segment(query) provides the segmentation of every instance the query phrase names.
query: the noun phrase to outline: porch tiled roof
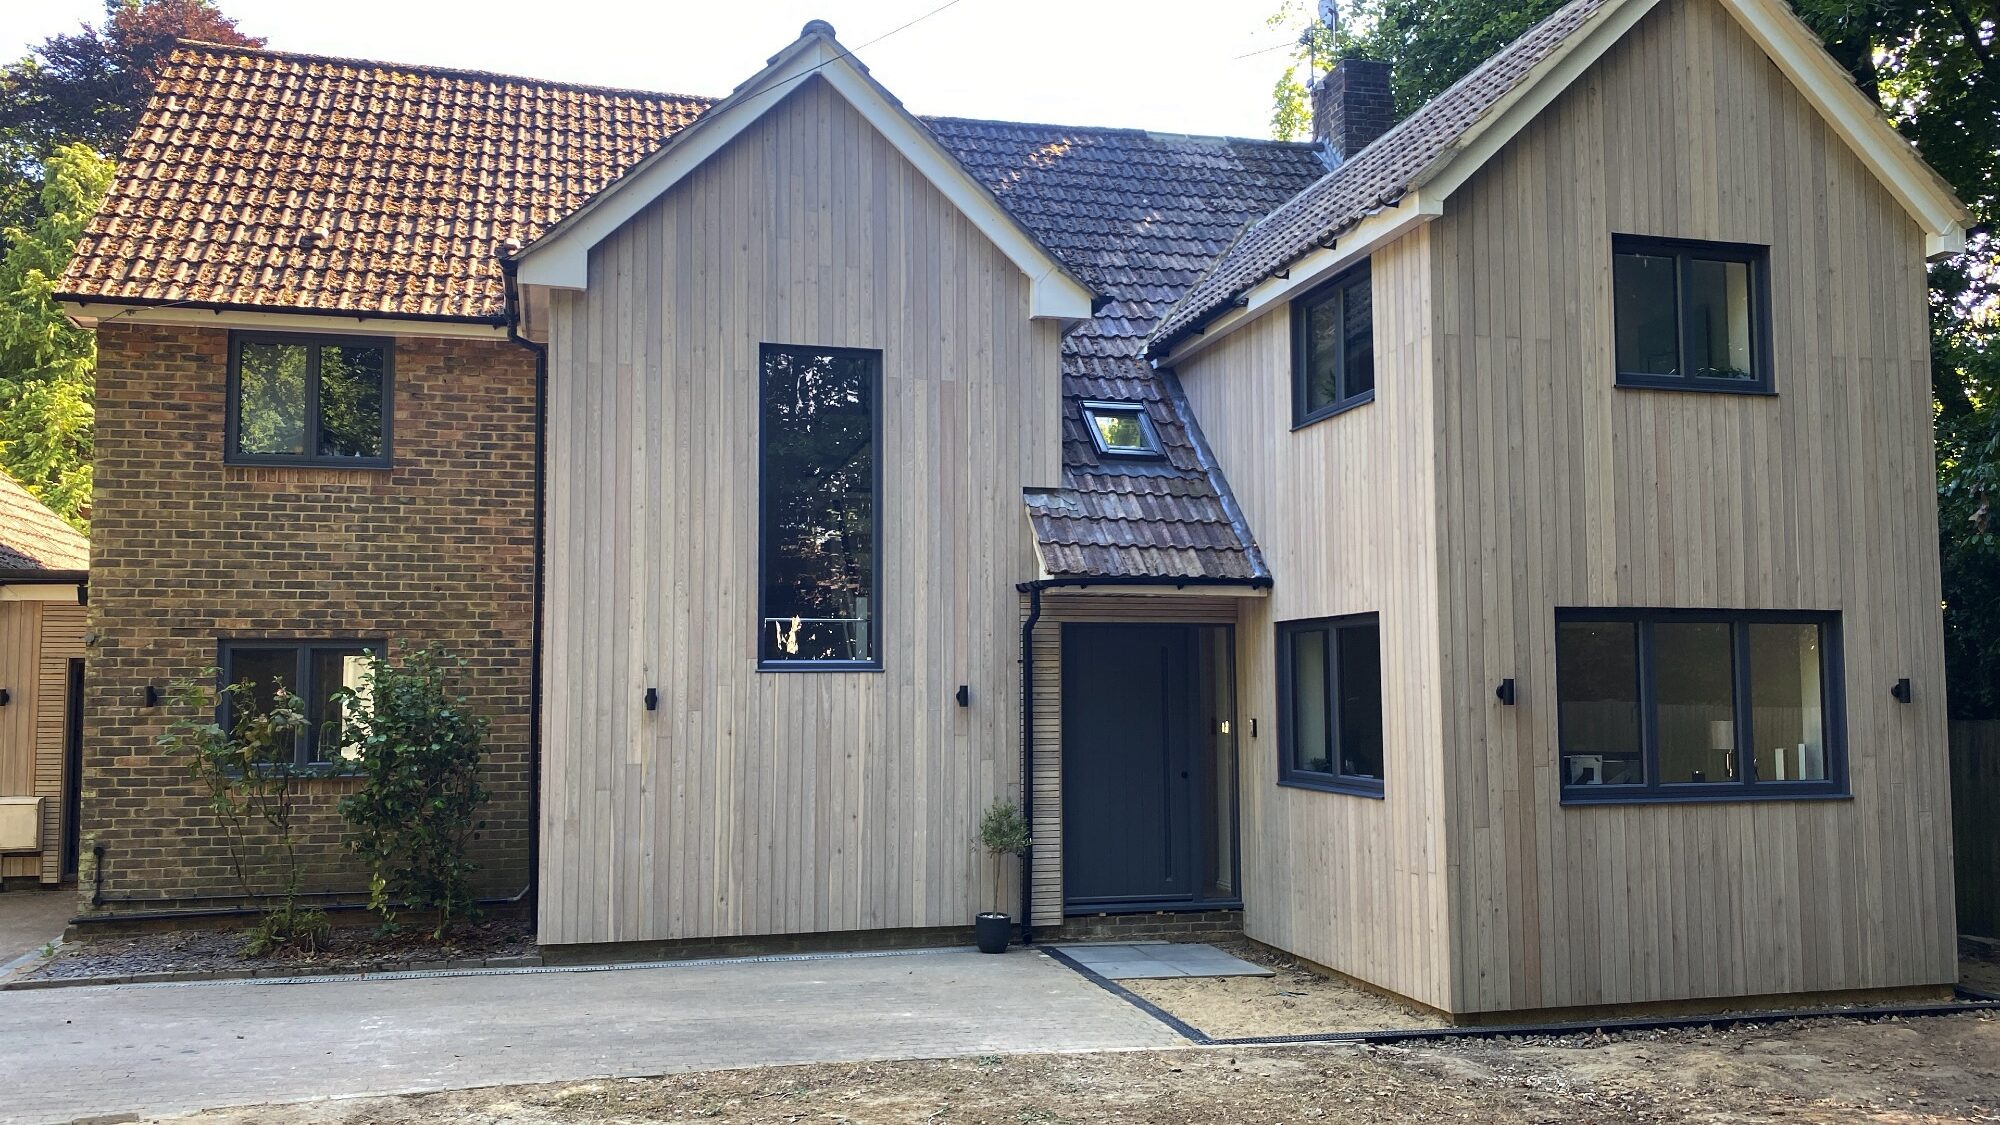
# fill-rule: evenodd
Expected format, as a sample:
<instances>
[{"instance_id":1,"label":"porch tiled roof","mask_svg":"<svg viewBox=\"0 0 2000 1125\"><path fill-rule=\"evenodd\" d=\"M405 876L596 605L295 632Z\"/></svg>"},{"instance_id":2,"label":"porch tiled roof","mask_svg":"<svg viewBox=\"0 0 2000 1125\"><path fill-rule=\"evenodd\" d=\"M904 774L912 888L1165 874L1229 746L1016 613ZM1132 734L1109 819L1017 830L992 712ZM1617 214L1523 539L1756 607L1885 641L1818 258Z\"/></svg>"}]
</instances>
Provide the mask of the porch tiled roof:
<instances>
[{"instance_id":1,"label":"porch tiled roof","mask_svg":"<svg viewBox=\"0 0 2000 1125\"><path fill-rule=\"evenodd\" d=\"M586 87L473 72L187 43L172 55L124 155L109 198L86 234L61 287L70 299L497 321L504 315L504 282L496 252L508 238L528 243L709 107L711 98ZM1064 504L1029 503L1046 564L1054 574L1252 579L1263 566L1186 411L1153 375L1142 352L1160 319L1250 221L1298 193L1325 170L1311 145L1175 136L1124 130L928 117L933 134L1025 225L1108 302L1064 341ZM1100 463L1077 410L1084 398L1145 402L1167 451L1160 463Z\"/></svg>"}]
</instances>

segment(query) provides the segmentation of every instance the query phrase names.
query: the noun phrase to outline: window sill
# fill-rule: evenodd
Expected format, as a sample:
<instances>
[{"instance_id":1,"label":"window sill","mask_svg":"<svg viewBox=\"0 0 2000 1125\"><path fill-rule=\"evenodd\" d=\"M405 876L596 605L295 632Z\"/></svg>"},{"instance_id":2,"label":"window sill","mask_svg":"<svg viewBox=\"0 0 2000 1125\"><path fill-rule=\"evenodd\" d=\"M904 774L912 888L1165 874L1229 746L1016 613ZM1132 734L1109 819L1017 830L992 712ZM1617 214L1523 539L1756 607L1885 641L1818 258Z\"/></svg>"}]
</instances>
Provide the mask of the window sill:
<instances>
[{"instance_id":1,"label":"window sill","mask_svg":"<svg viewBox=\"0 0 2000 1125\"><path fill-rule=\"evenodd\" d=\"M319 459L297 458L262 458L225 455L223 461L225 467L257 469L338 470L362 470L383 471L395 468L393 460L381 459Z\"/></svg>"},{"instance_id":2,"label":"window sill","mask_svg":"<svg viewBox=\"0 0 2000 1125\"><path fill-rule=\"evenodd\" d=\"M1280 787L1303 789L1380 800L1386 799L1383 782L1357 779L1344 779L1330 776L1322 777L1295 775L1280 777L1278 783Z\"/></svg>"},{"instance_id":3,"label":"window sill","mask_svg":"<svg viewBox=\"0 0 2000 1125\"><path fill-rule=\"evenodd\" d=\"M1771 398L1778 397L1778 392L1766 382L1743 383L1720 380L1707 381L1691 379L1638 377L1618 375L1614 385L1619 390L1657 391L1734 395Z\"/></svg>"},{"instance_id":4,"label":"window sill","mask_svg":"<svg viewBox=\"0 0 2000 1125\"><path fill-rule=\"evenodd\" d=\"M1375 391L1372 389L1364 394L1323 409L1317 413L1295 418L1291 430L1295 432L1370 404L1375 400Z\"/></svg>"},{"instance_id":5,"label":"window sill","mask_svg":"<svg viewBox=\"0 0 2000 1125\"><path fill-rule=\"evenodd\" d=\"M883 665L876 661L792 661L786 662L758 661L757 671L761 673L840 673L844 672L879 673L884 671Z\"/></svg>"},{"instance_id":6,"label":"window sill","mask_svg":"<svg viewBox=\"0 0 2000 1125\"><path fill-rule=\"evenodd\" d=\"M1635 790L1624 792L1586 793L1566 789L1561 793L1560 804L1567 807L1618 805L1758 803L1774 801L1848 801L1853 799L1851 792L1844 789L1787 789L1771 788L1755 790L1732 784L1716 787L1731 790L1726 792Z\"/></svg>"}]
</instances>

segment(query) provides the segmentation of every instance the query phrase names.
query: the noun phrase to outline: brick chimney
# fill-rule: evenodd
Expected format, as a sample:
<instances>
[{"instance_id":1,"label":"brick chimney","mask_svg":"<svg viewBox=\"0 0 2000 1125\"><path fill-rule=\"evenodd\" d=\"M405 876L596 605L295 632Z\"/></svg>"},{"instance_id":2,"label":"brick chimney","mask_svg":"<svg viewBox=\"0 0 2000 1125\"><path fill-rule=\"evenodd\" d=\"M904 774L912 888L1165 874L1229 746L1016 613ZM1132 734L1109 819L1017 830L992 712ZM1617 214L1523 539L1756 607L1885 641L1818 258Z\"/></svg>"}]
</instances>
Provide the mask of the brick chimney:
<instances>
[{"instance_id":1,"label":"brick chimney","mask_svg":"<svg viewBox=\"0 0 2000 1125\"><path fill-rule=\"evenodd\" d=\"M1325 151L1330 166L1337 167L1389 129L1396 121L1390 82L1391 68L1387 62L1351 57L1342 59L1312 90L1313 136Z\"/></svg>"}]
</instances>

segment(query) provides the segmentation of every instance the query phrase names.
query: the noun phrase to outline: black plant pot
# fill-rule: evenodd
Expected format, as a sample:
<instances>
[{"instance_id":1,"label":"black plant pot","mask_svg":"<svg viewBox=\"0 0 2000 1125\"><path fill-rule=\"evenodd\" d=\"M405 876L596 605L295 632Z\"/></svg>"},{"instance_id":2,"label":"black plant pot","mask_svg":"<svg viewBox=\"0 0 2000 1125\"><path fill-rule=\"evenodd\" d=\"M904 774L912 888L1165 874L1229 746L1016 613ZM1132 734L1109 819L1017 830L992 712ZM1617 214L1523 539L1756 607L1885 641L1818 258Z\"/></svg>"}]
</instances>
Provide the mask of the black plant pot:
<instances>
[{"instance_id":1,"label":"black plant pot","mask_svg":"<svg viewBox=\"0 0 2000 1125\"><path fill-rule=\"evenodd\" d=\"M975 934L977 946L981 952L991 954L1004 953L1008 945L1011 920L1008 914L993 912L984 912L977 915L975 921Z\"/></svg>"}]
</instances>

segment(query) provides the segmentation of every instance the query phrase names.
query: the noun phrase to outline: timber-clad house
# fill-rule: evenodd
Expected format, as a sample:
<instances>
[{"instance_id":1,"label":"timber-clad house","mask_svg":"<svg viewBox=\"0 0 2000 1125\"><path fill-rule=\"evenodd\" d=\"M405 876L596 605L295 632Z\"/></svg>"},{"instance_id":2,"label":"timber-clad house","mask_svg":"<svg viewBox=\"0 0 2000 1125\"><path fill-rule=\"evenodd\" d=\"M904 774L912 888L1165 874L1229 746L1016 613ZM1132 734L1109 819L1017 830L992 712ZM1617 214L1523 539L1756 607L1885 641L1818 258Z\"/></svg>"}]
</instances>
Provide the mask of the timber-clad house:
<instances>
[{"instance_id":1,"label":"timber-clad house","mask_svg":"<svg viewBox=\"0 0 2000 1125\"><path fill-rule=\"evenodd\" d=\"M441 643L475 662L469 685L494 721L483 867L492 897L533 896L543 943L625 943L961 928L999 897L1045 938L1099 914L1237 911L1248 936L1453 1015L1775 994L1934 990L1956 979L1924 263L1962 246L1965 211L1777 0L1574 0L1407 119L1394 121L1382 65L1344 61L1317 87L1310 145L913 116L816 22L727 98L688 97L191 43L175 52L62 288L101 348L79 895L101 917L193 909L234 895L201 796L153 746L167 719L151 693L200 668L292 684L317 708L367 651ZM339 763L307 737L322 890L354 890L338 840ZM1032 854L998 889L973 839L980 813L1001 798L1028 803Z\"/></svg>"}]
</instances>

